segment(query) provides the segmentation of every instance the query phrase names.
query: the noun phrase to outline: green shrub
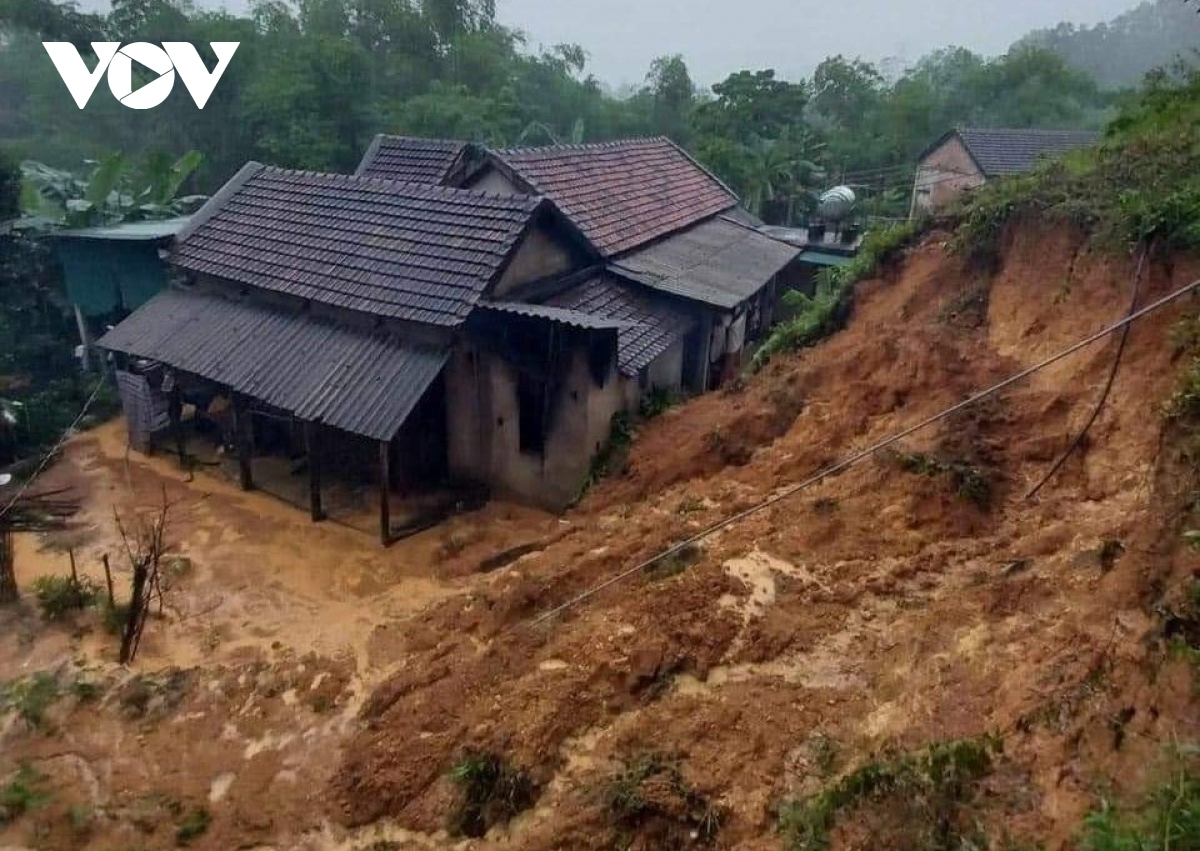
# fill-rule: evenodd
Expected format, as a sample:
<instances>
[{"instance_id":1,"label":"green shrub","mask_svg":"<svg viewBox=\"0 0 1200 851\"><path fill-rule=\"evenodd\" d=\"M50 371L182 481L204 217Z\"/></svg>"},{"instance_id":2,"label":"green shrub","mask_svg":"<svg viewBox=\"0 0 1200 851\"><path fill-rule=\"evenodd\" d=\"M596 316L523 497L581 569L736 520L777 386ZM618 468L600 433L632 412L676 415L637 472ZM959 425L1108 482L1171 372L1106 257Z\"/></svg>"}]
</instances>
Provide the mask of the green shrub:
<instances>
[{"instance_id":1,"label":"green shrub","mask_svg":"<svg viewBox=\"0 0 1200 851\"><path fill-rule=\"evenodd\" d=\"M1168 779L1153 790L1144 804L1132 810L1118 810L1105 802L1100 809L1086 816L1081 846L1086 851L1200 851L1200 777L1193 766L1181 765Z\"/></svg>"},{"instance_id":2,"label":"green shrub","mask_svg":"<svg viewBox=\"0 0 1200 851\"><path fill-rule=\"evenodd\" d=\"M449 820L449 827L454 836L483 837L492 826L505 823L532 805L538 795L538 787L526 772L510 765L500 756L489 752L467 751L451 770L450 778L459 788L460 794Z\"/></svg>"},{"instance_id":3,"label":"green shrub","mask_svg":"<svg viewBox=\"0 0 1200 851\"><path fill-rule=\"evenodd\" d=\"M46 672L38 672L33 675L9 682L0 687L0 709L15 711L21 719L34 728L42 727L46 710L57 700L61 692L59 681L53 674Z\"/></svg>"},{"instance_id":4,"label":"green shrub","mask_svg":"<svg viewBox=\"0 0 1200 851\"><path fill-rule=\"evenodd\" d=\"M100 597L101 585L88 577L81 577L77 580L69 576L43 575L34 579L31 586L39 607L46 618L52 620L60 619L72 610L81 610L91 605Z\"/></svg>"},{"instance_id":5,"label":"green shrub","mask_svg":"<svg viewBox=\"0 0 1200 851\"><path fill-rule=\"evenodd\" d=\"M207 831L211 823L211 815L205 807L195 807L187 813L177 826L176 835L177 845L187 845Z\"/></svg>"},{"instance_id":6,"label":"green shrub","mask_svg":"<svg viewBox=\"0 0 1200 851\"><path fill-rule=\"evenodd\" d=\"M45 776L27 764L23 764L5 785L0 785L0 825L14 821L28 811L42 805L50 800L50 795L44 790Z\"/></svg>"},{"instance_id":7,"label":"green shrub","mask_svg":"<svg viewBox=\"0 0 1200 851\"><path fill-rule=\"evenodd\" d=\"M883 843L878 847L903 847L912 851L956 851L972 840L966 835L975 829L962 815L962 810L973 796L978 782L992 771L994 758L1002 749L1002 741L993 735L979 738L936 743L916 753L889 753L856 769L815 795L802 800L784 802L779 808L779 825L787 851L823 851L829 847L829 836L839 813L866 805L882 812L884 803L890 801L901 809L896 827L905 837L902 845Z\"/></svg>"},{"instance_id":8,"label":"green shrub","mask_svg":"<svg viewBox=\"0 0 1200 851\"><path fill-rule=\"evenodd\" d=\"M631 847L634 837L638 837L638 847L653 849L677 849L692 841L711 845L725 820L725 812L687 783L682 774L678 761L661 754L652 753L643 756L629 764L610 781L605 791L605 803L609 820L617 834L617 847Z\"/></svg>"}]
</instances>

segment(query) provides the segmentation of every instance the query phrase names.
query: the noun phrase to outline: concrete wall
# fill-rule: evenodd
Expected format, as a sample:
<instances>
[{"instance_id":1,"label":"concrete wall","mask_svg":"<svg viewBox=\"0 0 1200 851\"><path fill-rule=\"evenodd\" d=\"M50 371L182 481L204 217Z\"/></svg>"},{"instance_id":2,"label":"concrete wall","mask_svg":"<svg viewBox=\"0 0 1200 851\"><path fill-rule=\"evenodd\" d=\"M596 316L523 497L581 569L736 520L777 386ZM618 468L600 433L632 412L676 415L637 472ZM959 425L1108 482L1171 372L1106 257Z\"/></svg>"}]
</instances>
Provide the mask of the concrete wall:
<instances>
[{"instance_id":1,"label":"concrete wall","mask_svg":"<svg viewBox=\"0 0 1200 851\"><path fill-rule=\"evenodd\" d=\"M563 508L576 497L590 467L592 457L608 439L612 415L626 406L626 388L616 370L614 346L609 378L604 387L597 386L589 369L587 348L582 345L573 350L551 404L550 427L543 452L523 452L520 447L520 427L516 369L502 358L467 346L453 355L446 369L448 450L450 471L457 476L489 483L495 493L555 509Z\"/></svg>"},{"instance_id":2,"label":"concrete wall","mask_svg":"<svg viewBox=\"0 0 1200 851\"><path fill-rule=\"evenodd\" d=\"M575 262L571 251L543 228L539 227L529 232L500 279L490 292L493 297L500 298L517 286L570 271Z\"/></svg>"},{"instance_id":3,"label":"concrete wall","mask_svg":"<svg viewBox=\"0 0 1200 851\"><path fill-rule=\"evenodd\" d=\"M963 192L981 185L987 181L958 136L953 136L926 156L919 164L915 182L914 205L917 210L932 211L942 208Z\"/></svg>"},{"instance_id":4,"label":"concrete wall","mask_svg":"<svg viewBox=\"0 0 1200 851\"><path fill-rule=\"evenodd\" d=\"M496 169L489 166L473 179L468 188L476 190L504 194L523 194L523 191Z\"/></svg>"},{"instance_id":5,"label":"concrete wall","mask_svg":"<svg viewBox=\"0 0 1200 851\"><path fill-rule=\"evenodd\" d=\"M684 340L680 339L651 363L647 368L647 390L658 389L665 389L678 392L682 387L684 355Z\"/></svg>"}]
</instances>

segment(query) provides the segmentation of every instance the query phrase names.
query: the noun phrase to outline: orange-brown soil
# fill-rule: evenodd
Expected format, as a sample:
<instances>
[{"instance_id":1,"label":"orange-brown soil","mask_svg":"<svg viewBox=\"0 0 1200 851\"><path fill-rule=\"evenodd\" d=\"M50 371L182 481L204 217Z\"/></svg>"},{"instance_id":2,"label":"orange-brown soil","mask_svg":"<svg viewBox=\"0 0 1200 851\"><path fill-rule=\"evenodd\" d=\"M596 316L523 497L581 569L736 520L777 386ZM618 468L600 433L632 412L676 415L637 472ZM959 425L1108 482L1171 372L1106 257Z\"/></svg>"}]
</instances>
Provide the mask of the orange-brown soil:
<instances>
[{"instance_id":1,"label":"orange-brown soil","mask_svg":"<svg viewBox=\"0 0 1200 851\"><path fill-rule=\"evenodd\" d=\"M1196 305L1182 302L1134 325L1112 396L1081 450L1034 500L1024 498L1085 419L1107 376L1116 343L1101 343L912 438L902 447L972 471L971 483L882 454L706 538L697 559L678 570L636 575L538 626L532 618L709 524L751 506L823 466L944 408L1120 318L1128 305L1131 263L1083 252L1071 233L1017 230L993 278L966 271L933 237L882 278L860 285L850 326L815 348L778 360L737 388L693 400L640 427L627 468L560 520L500 504L382 551L365 536L333 525L311 527L301 513L202 474L189 485L167 460L124 458L117 426L79 438L53 474L84 489L92 534L76 551L89 570L115 543L107 521L114 504L151 504L161 486L178 505L175 540L192 565L175 581L136 668L155 684L145 707L127 705L132 674L112 666L112 642L96 632L42 624L31 610L1 613L0 679L49 668L97 679L100 697L87 703L68 693L50 709L51 733L7 716L0 770L28 761L49 776L55 799L0 830L0 841L39 847L168 847L190 809L203 805L213 821L192 848L456 848L446 829L458 790L447 774L468 750L486 751L529 773L539 792L533 807L468 847L533 849L646 848L693 839L655 825L643 836L620 835L605 798L620 771L656 753L676 766L683 785L723 813L716 848L780 849L774 812L781 799L811 793L877 751L1000 732L1005 750L977 805L988 835L1068 848L1098 796L1136 793L1148 781L1169 742L1200 739L1193 668L1166 652L1161 615L1200 564L1181 539L1193 482L1162 412L1182 368L1170 331ZM1200 261L1150 265L1143 302L1200 277ZM683 824L688 800L659 774L642 793ZM25 540L18 554L23 584L63 558ZM538 540L545 546L494 572L476 572L487 555ZM835 847L882 847L852 823L834 832ZM72 802L94 813L84 841L72 829Z\"/></svg>"}]
</instances>

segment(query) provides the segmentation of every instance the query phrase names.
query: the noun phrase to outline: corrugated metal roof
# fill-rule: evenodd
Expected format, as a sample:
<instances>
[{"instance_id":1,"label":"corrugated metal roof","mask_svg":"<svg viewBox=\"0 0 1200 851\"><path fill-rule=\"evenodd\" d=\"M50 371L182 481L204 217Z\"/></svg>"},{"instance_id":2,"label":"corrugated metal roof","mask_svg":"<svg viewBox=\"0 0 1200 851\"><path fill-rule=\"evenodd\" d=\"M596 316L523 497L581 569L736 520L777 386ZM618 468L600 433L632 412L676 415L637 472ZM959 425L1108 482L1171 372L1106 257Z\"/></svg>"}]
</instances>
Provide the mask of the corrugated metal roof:
<instances>
[{"instance_id":1,"label":"corrugated metal roof","mask_svg":"<svg viewBox=\"0 0 1200 851\"><path fill-rule=\"evenodd\" d=\"M151 241L168 239L178 233L190 221L190 215L167 219L125 223L113 225L60 231L51 235L57 238L68 238L110 240Z\"/></svg>"},{"instance_id":2,"label":"corrugated metal roof","mask_svg":"<svg viewBox=\"0 0 1200 851\"><path fill-rule=\"evenodd\" d=\"M798 257L799 261L814 265L831 266L842 266L848 264L853 258L849 256L814 250L804 250Z\"/></svg>"},{"instance_id":3,"label":"corrugated metal roof","mask_svg":"<svg viewBox=\"0 0 1200 851\"><path fill-rule=\"evenodd\" d=\"M611 257L737 205L738 199L727 187L667 138L650 138L581 145L564 145L495 151L491 154L539 193L551 198L578 226L602 254Z\"/></svg>"},{"instance_id":4,"label":"corrugated metal roof","mask_svg":"<svg viewBox=\"0 0 1200 851\"><path fill-rule=\"evenodd\" d=\"M799 249L722 216L717 216L644 248L638 249L611 262L610 267L619 273L645 285L664 292L728 309L734 307L755 294L800 253Z\"/></svg>"},{"instance_id":5,"label":"corrugated metal roof","mask_svg":"<svg viewBox=\"0 0 1200 851\"><path fill-rule=\"evenodd\" d=\"M495 302L485 301L480 303L481 308L492 310L508 315L513 315L540 319L580 329L617 329L630 323L603 315L553 306L515 302Z\"/></svg>"},{"instance_id":6,"label":"corrugated metal roof","mask_svg":"<svg viewBox=\"0 0 1200 851\"><path fill-rule=\"evenodd\" d=\"M307 420L321 423L376 440L390 440L439 373L448 357L447 351L400 340L393 336L350 328L332 321L207 293L172 289L162 292L98 341L100 347L159 362L214 382Z\"/></svg>"},{"instance_id":7,"label":"corrugated metal roof","mask_svg":"<svg viewBox=\"0 0 1200 851\"><path fill-rule=\"evenodd\" d=\"M461 324L490 282L499 274L532 217L548 202L538 197L488 193L329 174L290 171L249 164L198 213L199 221L178 237L173 254L174 262L182 268L356 311L441 326Z\"/></svg>"},{"instance_id":8,"label":"corrugated metal roof","mask_svg":"<svg viewBox=\"0 0 1200 851\"><path fill-rule=\"evenodd\" d=\"M697 318L680 304L665 297L624 282L610 272L598 270L595 274L549 299L548 304L620 320L626 323L618 332L618 363L621 373L632 376L647 366L696 326Z\"/></svg>"},{"instance_id":9,"label":"corrugated metal roof","mask_svg":"<svg viewBox=\"0 0 1200 851\"><path fill-rule=\"evenodd\" d=\"M380 134L375 137L356 170L356 175L397 181L435 185L440 184L467 143L455 140L429 139L414 137Z\"/></svg>"}]
</instances>

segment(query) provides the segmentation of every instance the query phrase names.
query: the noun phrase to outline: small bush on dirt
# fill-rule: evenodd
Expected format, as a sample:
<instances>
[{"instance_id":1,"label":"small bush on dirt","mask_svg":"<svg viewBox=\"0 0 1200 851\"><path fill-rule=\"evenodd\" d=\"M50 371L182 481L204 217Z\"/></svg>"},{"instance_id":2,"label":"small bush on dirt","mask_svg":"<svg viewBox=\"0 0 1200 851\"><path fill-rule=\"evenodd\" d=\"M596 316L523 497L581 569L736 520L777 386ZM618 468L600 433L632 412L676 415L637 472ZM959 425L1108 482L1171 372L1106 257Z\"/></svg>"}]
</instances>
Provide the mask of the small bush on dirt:
<instances>
[{"instance_id":1,"label":"small bush on dirt","mask_svg":"<svg viewBox=\"0 0 1200 851\"><path fill-rule=\"evenodd\" d=\"M45 720L45 711L59 698L61 690L58 680L53 674L43 671L5 684L0 687L0 709L16 712L18 716L33 728L41 728Z\"/></svg>"},{"instance_id":2,"label":"small bush on dirt","mask_svg":"<svg viewBox=\"0 0 1200 851\"><path fill-rule=\"evenodd\" d=\"M189 811L180 822L176 831L176 840L178 845L187 845L204 834L208 829L211 823L211 815L206 808L199 806Z\"/></svg>"},{"instance_id":3,"label":"small bush on dirt","mask_svg":"<svg viewBox=\"0 0 1200 851\"><path fill-rule=\"evenodd\" d=\"M449 828L453 835L475 838L484 836L492 826L506 823L519 813L529 808L537 798L538 788L527 772L509 765L502 757L492 753L469 751L451 768L450 777L459 788L459 799L450 817Z\"/></svg>"},{"instance_id":4,"label":"small bush on dirt","mask_svg":"<svg viewBox=\"0 0 1200 851\"><path fill-rule=\"evenodd\" d=\"M998 737L986 736L980 738L936 743L916 753L889 753L856 769L810 798L782 803L779 813L780 828L787 851L823 851L829 847L829 835L840 813L869 806L872 817L888 823L873 826L878 847L905 848L911 851L957 851L971 841L975 828L963 811L973 798L978 782L992 771L994 756L1000 753L1003 745Z\"/></svg>"},{"instance_id":5,"label":"small bush on dirt","mask_svg":"<svg viewBox=\"0 0 1200 851\"><path fill-rule=\"evenodd\" d=\"M639 404L639 417L647 420L659 416L680 402L680 396L669 388L661 387L655 387L644 396Z\"/></svg>"},{"instance_id":6,"label":"small bush on dirt","mask_svg":"<svg viewBox=\"0 0 1200 851\"><path fill-rule=\"evenodd\" d=\"M652 563L645 568L645 572L649 578L655 581L665 579L680 574L700 560L703 554L703 549L699 544L691 543L670 554Z\"/></svg>"},{"instance_id":7,"label":"small bush on dirt","mask_svg":"<svg viewBox=\"0 0 1200 851\"><path fill-rule=\"evenodd\" d=\"M616 834L616 847L629 848L636 842L640 849L677 849L695 842L710 844L717 836L726 814L696 790L683 778L678 761L661 754L648 754L636 760L610 781L605 791L605 806L609 820Z\"/></svg>"},{"instance_id":8,"label":"small bush on dirt","mask_svg":"<svg viewBox=\"0 0 1200 851\"><path fill-rule=\"evenodd\" d=\"M1087 816L1081 844L1084 851L1200 851L1200 780L1193 747L1191 754L1177 758L1178 765L1167 779L1154 789L1143 804L1131 810L1118 810L1105 802L1101 808Z\"/></svg>"},{"instance_id":9,"label":"small bush on dirt","mask_svg":"<svg viewBox=\"0 0 1200 851\"><path fill-rule=\"evenodd\" d=\"M878 274L883 267L920 238L925 233L925 221L911 221L872 231L866 235L857 255L847 265L826 267L818 274L815 292L811 296L795 291L784 293L783 304L793 315L777 325L755 354L752 365L755 370L761 369L776 355L811 345L841 329L849 315L854 284Z\"/></svg>"},{"instance_id":10,"label":"small bush on dirt","mask_svg":"<svg viewBox=\"0 0 1200 851\"><path fill-rule=\"evenodd\" d=\"M41 806L50 800L50 795L44 788L46 777L28 764L22 764L15 774L4 785L0 785L0 825L14 821L31 809Z\"/></svg>"},{"instance_id":11,"label":"small bush on dirt","mask_svg":"<svg viewBox=\"0 0 1200 851\"><path fill-rule=\"evenodd\" d=\"M591 487L597 484L605 477L624 468L634 433L634 424L628 413L622 411L614 414L611 419L609 437L598 453L593 457L587 477L581 487L577 500L581 499Z\"/></svg>"},{"instance_id":12,"label":"small bush on dirt","mask_svg":"<svg viewBox=\"0 0 1200 851\"><path fill-rule=\"evenodd\" d=\"M98 606L100 614L101 624L106 633L115 636L120 635L128 619L129 607L127 603L111 602L105 597Z\"/></svg>"},{"instance_id":13,"label":"small bush on dirt","mask_svg":"<svg viewBox=\"0 0 1200 851\"><path fill-rule=\"evenodd\" d=\"M31 586L39 607L46 618L50 620L59 620L70 611L83 609L93 604L99 597L101 589L100 584L87 577L74 578L69 576L43 575L34 579Z\"/></svg>"},{"instance_id":14,"label":"small bush on dirt","mask_svg":"<svg viewBox=\"0 0 1200 851\"><path fill-rule=\"evenodd\" d=\"M895 457L902 469L908 472L929 477L948 476L956 494L962 498L983 508L990 506L993 493L991 478L987 471L980 466L962 460L954 459L946 460L924 453L896 452Z\"/></svg>"}]
</instances>

